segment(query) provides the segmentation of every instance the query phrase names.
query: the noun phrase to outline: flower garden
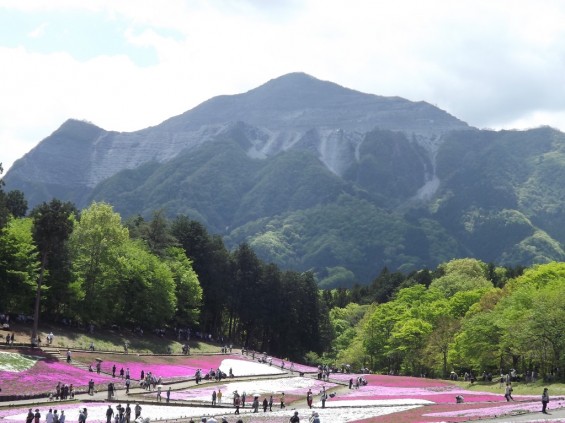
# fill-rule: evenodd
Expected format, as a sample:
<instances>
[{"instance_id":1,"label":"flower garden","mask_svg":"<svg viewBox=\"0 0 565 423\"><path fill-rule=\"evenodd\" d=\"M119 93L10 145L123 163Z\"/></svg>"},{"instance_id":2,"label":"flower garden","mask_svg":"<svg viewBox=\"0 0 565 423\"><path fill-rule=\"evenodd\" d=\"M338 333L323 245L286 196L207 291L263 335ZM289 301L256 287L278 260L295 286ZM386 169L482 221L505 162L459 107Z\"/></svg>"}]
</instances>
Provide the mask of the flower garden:
<instances>
[{"instance_id":1,"label":"flower garden","mask_svg":"<svg viewBox=\"0 0 565 423\"><path fill-rule=\"evenodd\" d=\"M233 392L247 393L246 407L241 409L240 415L244 422L287 422L294 409L300 412L301 421L312 415L305 402L306 393L310 390L314 393L314 408L324 423L363 422L397 423L408 422L457 422L483 420L506 415L502 421L511 421L513 415L529 413L530 422L542 421L565 422L556 416L549 420L541 418L539 396L514 396L516 402L506 402L502 394L466 390L445 381L397 376L365 375L368 384L357 389L348 389L348 380L359 375L332 374L330 381L318 380L312 373L301 377L296 372L315 373L315 368L295 364L293 375L286 364L284 370L273 361L272 367L247 357L235 354L218 354L203 356L153 356L114 354L104 355L86 352L73 352L73 364L39 351L34 352L12 350L0 353L0 423L24 422L29 405L13 403L15 399L36 398L30 407L39 408L44 417L49 408L64 410L68 421L77 421L79 408L88 407L88 423L106 422L105 412L109 404L113 407L124 401L139 402L142 406L142 416L155 420L187 420L190 416L198 422L201 416L226 416L230 422L234 421ZM54 392L57 382L73 384L80 393L85 391L89 380L93 379L99 389L105 388L110 381L119 382L120 378L112 378L111 374L114 364L117 370L129 368L131 376L135 381L141 372L152 372L171 388L170 404L157 403L156 393L135 389L127 397L122 389L112 402L107 402L103 391L92 397L84 395L73 401L47 402L47 395ZM218 381L207 381L197 386L192 379L197 369L207 370L219 368L227 374L231 368L236 378ZM252 413L250 407L253 396L259 396L260 402L272 395L274 400L272 411ZM90 372L85 367L96 362L96 357L102 359L102 373ZM212 391L223 392L222 405L211 407ZM565 399L552 397L550 411L565 407ZM322 410L320 393L324 390L332 395ZM284 392L286 409L280 409L280 398ZM464 396L464 404L455 404L456 395Z\"/></svg>"}]
</instances>

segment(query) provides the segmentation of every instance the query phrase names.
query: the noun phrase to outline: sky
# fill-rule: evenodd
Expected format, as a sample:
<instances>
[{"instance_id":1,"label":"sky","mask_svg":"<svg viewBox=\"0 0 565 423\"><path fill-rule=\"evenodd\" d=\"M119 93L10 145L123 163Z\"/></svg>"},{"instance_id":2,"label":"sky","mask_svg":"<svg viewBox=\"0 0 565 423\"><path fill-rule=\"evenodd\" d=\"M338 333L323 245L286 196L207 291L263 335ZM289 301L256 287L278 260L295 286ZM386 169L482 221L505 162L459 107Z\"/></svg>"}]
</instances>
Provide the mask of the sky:
<instances>
[{"instance_id":1,"label":"sky","mask_svg":"<svg viewBox=\"0 0 565 423\"><path fill-rule=\"evenodd\" d=\"M107 130L130 131L152 126L180 114L217 95L243 93L283 74L301 72L363 92L429 102L473 126L484 129L524 129L547 125L565 132L565 0L163 0L0 0L0 158L4 171L69 118L89 121Z\"/></svg>"}]
</instances>

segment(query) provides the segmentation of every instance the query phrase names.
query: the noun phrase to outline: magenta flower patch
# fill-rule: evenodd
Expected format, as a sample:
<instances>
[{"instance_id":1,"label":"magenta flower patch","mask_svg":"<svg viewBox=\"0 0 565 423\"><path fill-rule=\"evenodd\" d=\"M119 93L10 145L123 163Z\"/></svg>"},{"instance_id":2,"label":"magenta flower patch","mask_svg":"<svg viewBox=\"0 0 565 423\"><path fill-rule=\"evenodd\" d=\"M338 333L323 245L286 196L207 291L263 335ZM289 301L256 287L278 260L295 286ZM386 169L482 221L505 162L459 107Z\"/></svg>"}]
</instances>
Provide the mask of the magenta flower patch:
<instances>
[{"instance_id":1,"label":"magenta flower patch","mask_svg":"<svg viewBox=\"0 0 565 423\"><path fill-rule=\"evenodd\" d=\"M112 374L113 365L116 367L115 376L120 377L120 370L124 369L124 375L128 368L131 379L140 380L142 370L145 376L149 371L158 378L168 379L193 378L198 368L207 373L210 369L217 370L224 359L237 357L233 355L186 356L153 356L109 354L100 354L95 357L102 359L101 366L101 373ZM76 359L81 360L83 363L90 364L95 370L97 362L90 353L82 353L74 355Z\"/></svg>"},{"instance_id":2,"label":"magenta flower patch","mask_svg":"<svg viewBox=\"0 0 565 423\"><path fill-rule=\"evenodd\" d=\"M75 388L86 387L90 379L94 380L95 384L107 384L111 378L106 375L96 375L96 373L92 373L52 357L43 357L30 368L21 372L16 372L0 371L0 379L2 382L2 389L1 396L11 396L16 395L24 397L42 394L54 393L58 382L69 384L73 384Z\"/></svg>"}]
</instances>

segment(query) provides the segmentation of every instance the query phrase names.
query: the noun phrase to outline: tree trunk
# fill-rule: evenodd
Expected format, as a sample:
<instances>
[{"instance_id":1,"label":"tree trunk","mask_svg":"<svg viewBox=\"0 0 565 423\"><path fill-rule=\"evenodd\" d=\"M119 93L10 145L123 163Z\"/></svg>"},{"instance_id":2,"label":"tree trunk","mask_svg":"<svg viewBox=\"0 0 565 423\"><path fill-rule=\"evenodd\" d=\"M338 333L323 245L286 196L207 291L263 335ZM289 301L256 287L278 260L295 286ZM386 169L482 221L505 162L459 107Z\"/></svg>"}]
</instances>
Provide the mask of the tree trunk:
<instances>
[{"instance_id":1,"label":"tree trunk","mask_svg":"<svg viewBox=\"0 0 565 423\"><path fill-rule=\"evenodd\" d=\"M34 319L32 331L31 340L32 345L38 345L37 338L38 332L39 315L40 309L41 289L43 282L44 275L45 269L47 265L47 254L46 252L42 254L42 259L41 266L39 276L37 284L37 288L34 313Z\"/></svg>"}]
</instances>

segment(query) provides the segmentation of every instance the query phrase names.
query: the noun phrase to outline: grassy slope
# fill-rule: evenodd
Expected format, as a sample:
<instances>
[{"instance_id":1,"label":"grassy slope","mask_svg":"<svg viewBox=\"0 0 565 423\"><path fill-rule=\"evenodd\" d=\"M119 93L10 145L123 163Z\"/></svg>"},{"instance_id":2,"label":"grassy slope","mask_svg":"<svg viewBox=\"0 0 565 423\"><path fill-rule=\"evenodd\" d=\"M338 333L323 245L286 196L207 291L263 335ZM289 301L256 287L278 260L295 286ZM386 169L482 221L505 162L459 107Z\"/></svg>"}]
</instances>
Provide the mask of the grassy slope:
<instances>
[{"instance_id":1,"label":"grassy slope","mask_svg":"<svg viewBox=\"0 0 565 423\"><path fill-rule=\"evenodd\" d=\"M41 324L40 329L40 337L42 341L42 346L46 346L46 336L50 331L55 335L51 346L56 348L87 349L92 341L97 351L110 351L123 352L124 342L128 342L130 352L163 354L167 352L167 347L171 347L174 353L181 353L182 344L176 341L172 330L164 337L160 337L148 332L141 336L136 335L126 329L121 331L115 330L96 330L92 335L80 329L50 324ZM15 333L16 343L28 345L32 328L30 324L17 323L12 325L10 332L6 331L0 331L4 337L9 333ZM221 346L192 339L189 343L192 353L201 353L220 352Z\"/></svg>"},{"instance_id":2,"label":"grassy slope","mask_svg":"<svg viewBox=\"0 0 565 423\"><path fill-rule=\"evenodd\" d=\"M512 395L537 395L541 396L544 387L548 387L551 397L565 396L565 384L561 383L545 383L542 381L536 381L535 383L513 382L512 384L513 390ZM490 392L500 394L502 397L504 394L504 387L500 387L499 382L476 382L472 384L468 382L458 381L453 383L464 389L472 391Z\"/></svg>"}]
</instances>

